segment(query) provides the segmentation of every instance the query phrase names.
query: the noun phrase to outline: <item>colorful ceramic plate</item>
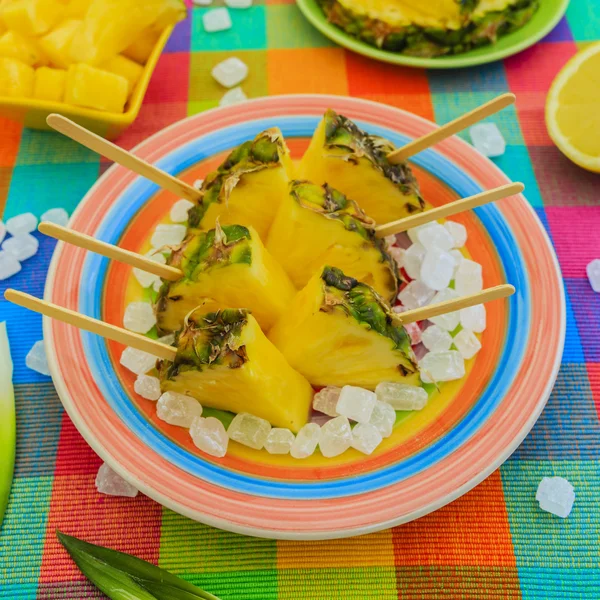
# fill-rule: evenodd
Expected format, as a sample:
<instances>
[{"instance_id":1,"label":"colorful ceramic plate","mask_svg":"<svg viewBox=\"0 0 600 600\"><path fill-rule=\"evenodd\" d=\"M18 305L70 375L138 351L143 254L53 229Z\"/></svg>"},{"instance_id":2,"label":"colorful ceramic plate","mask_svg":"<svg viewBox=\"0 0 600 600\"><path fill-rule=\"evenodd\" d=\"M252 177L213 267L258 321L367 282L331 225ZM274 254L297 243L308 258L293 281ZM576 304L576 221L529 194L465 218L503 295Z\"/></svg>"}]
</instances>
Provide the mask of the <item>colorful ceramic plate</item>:
<instances>
[{"instance_id":1,"label":"colorful ceramic plate","mask_svg":"<svg viewBox=\"0 0 600 600\"><path fill-rule=\"evenodd\" d=\"M324 35L343 47L376 60L407 66L423 68L442 69L469 67L496 61L513 55L529 47L539 41L556 26L566 11L569 0L542 0L539 8L533 18L524 26L518 30L499 39L497 43L456 55L430 58L413 57L394 52L379 49L353 37L328 21L316 0L296 0L298 6L306 18Z\"/></svg>"},{"instance_id":2,"label":"colorful ceramic plate","mask_svg":"<svg viewBox=\"0 0 600 600\"><path fill-rule=\"evenodd\" d=\"M155 418L155 404L133 394L133 376L118 363L123 347L58 322L45 319L44 327L53 379L66 410L85 439L104 460L147 495L178 512L216 527L258 536L301 539L331 538L361 534L415 519L455 499L485 478L511 454L534 424L550 393L561 358L565 324L564 298L556 259L544 229L525 199L517 196L459 217L469 230L468 252L483 265L486 287L508 280L518 288L516 296L488 305L488 327L483 335L483 349L469 364L465 379L445 385L424 410L400 415L393 434L370 457L351 450L332 460L318 455L302 461L253 450L232 443L227 457L218 460L204 455L191 444L187 430L164 424ZM379 104L344 97L307 95L271 97L202 113L179 122L149 138L135 150L138 155L191 182L213 169L229 150L268 127L280 126L295 157L300 157L323 112L329 106L355 120L364 128L401 144L433 129L435 125L414 115ZM72 217L72 228L136 251L145 251L154 226L165 218L176 198L119 166L112 166L88 193ZM45 299L119 325L127 303L146 294L132 276L130 268L60 243L50 266ZM455 137L415 157L415 169L425 196L434 205L508 182L502 172L465 142Z\"/></svg>"}]
</instances>

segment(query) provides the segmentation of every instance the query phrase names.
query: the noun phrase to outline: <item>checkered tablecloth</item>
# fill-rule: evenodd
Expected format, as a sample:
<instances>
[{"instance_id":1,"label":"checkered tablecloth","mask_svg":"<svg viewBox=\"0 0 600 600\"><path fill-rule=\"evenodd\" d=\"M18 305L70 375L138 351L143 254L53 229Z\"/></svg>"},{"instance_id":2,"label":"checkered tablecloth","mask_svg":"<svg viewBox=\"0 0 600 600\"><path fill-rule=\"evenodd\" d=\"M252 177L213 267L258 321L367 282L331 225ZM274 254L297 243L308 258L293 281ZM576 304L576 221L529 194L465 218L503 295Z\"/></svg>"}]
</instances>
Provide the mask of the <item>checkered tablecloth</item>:
<instances>
[{"instance_id":1,"label":"checkered tablecloth","mask_svg":"<svg viewBox=\"0 0 600 600\"><path fill-rule=\"evenodd\" d=\"M202 8L193 8L190 18L178 26L156 69L139 118L117 142L127 149L172 122L216 105L223 91L212 79L209 71L219 61L234 54L250 66L250 74L243 86L248 96L314 92L354 96L391 104L443 123L508 89L519 96L516 105L494 117L508 143L506 154L495 161L512 178L526 183L526 194L553 240L564 276L567 298L567 337L561 370L551 399L536 426L515 454L481 485L454 503L416 522L361 538L328 542L299 543L259 540L226 533L188 520L141 496L133 500L105 497L95 492L94 479L100 462L65 415L50 380L25 368L24 357L34 341L42 338L40 318L0 300L0 321L7 320L15 367L18 439L15 479L9 507L0 535L0 597L10 599L101 597L76 570L56 542L55 528L135 554L193 581L226 600L448 598L600 598L600 295L593 293L584 273L587 262L600 256L600 176L583 171L566 160L552 144L544 127L543 107L548 86L560 68L584 43L600 38L600 1L572 0L566 19L541 43L510 59L482 67L442 72L416 70L377 63L334 46L307 23L291 0L266 0L247 10L232 11L233 29L215 35L202 32ZM39 215L50 207L73 208L109 163L57 134L28 130L0 120L0 209L5 218L29 210ZM565 475L575 486L577 497L572 515L565 521L540 511L533 497L541 476ZM0 282L0 293L9 285L41 297L54 242L40 236L40 250L11 281Z\"/></svg>"}]
</instances>

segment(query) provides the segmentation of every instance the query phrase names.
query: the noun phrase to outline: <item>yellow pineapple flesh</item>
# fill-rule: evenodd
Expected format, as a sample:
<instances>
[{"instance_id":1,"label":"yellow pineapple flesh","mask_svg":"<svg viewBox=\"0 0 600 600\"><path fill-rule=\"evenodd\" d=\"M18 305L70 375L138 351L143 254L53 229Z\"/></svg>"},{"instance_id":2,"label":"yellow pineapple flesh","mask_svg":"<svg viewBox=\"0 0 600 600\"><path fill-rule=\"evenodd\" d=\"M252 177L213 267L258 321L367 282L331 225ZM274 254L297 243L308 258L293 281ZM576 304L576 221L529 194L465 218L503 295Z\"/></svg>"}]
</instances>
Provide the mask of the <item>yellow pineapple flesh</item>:
<instances>
[{"instance_id":1,"label":"yellow pineapple flesh","mask_svg":"<svg viewBox=\"0 0 600 600\"><path fill-rule=\"evenodd\" d=\"M282 355L265 336L254 317L245 310L227 309L222 311L207 313L196 311L189 315L183 328L176 336L177 356L174 362L160 360L158 367L162 390L178 392L194 397L204 406L236 413L247 412L267 420L274 426L288 428L296 433L308 420L313 395L313 391L307 380L290 366Z\"/></svg>"},{"instance_id":2,"label":"yellow pineapple flesh","mask_svg":"<svg viewBox=\"0 0 600 600\"><path fill-rule=\"evenodd\" d=\"M367 216L354 201L326 184L321 186L304 181L291 181L289 193L282 202L267 238L266 247L287 272L295 286L300 289L306 285L312 276L326 265L337 267L347 274L372 287L389 302L395 298L398 288L398 267L386 251L384 242L375 236L374 221Z\"/></svg>"},{"instance_id":3,"label":"yellow pineapple flesh","mask_svg":"<svg viewBox=\"0 0 600 600\"><path fill-rule=\"evenodd\" d=\"M424 203L420 195L418 184L408 164L390 164L385 156L396 148L390 143L382 138L365 133L346 117L339 115L332 110L328 110L316 130L309 146L302 159L299 171L300 177L318 184L326 183L352 198L378 225L390 222L424 210Z\"/></svg>"},{"instance_id":4,"label":"yellow pineapple flesh","mask_svg":"<svg viewBox=\"0 0 600 600\"><path fill-rule=\"evenodd\" d=\"M73 19L67 19L54 29L42 37L39 41L40 46L48 57L52 65L66 70L74 61L71 56L70 51L70 45L75 34L82 22L81 20Z\"/></svg>"},{"instance_id":5,"label":"yellow pineapple flesh","mask_svg":"<svg viewBox=\"0 0 600 600\"><path fill-rule=\"evenodd\" d=\"M0 56L18 60L30 66L40 66L47 63L47 59L35 39L27 38L13 31L8 31L0 36Z\"/></svg>"},{"instance_id":6,"label":"yellow pineapple flesh","mask_svg":"<svg viewBox=\"0 0 600 600\"><path fill-rule=\"evenodd\" d=\"M235 225L216 228L207 232L191 231L181 246L173 251L168 263L183 271L183 277L176 281L163 283L156 306L157 326L163 332L179 330L186 315L200 304L202 299L210 299L220 308L248 308L266 332L283 313L296 292L284 269L271 257L253 228Z\"/></svg>"},{"instance_id":7,"label":"yellow pineapple flesh","mask_svg":"<svg viewBox=\"0 0 600 600\"><path fill-rule=\"evenodd\" d=\"M322 272L316 274L294 299L289 307L269 333L269 338L282 353L290 364L316 386L333 385L337 386L352 385L373 389L382 381L418 384L419 376L409 337L397 315L391 311L381 297L369 286L343 274L339 269L325 267Z\"/></svg>"},{"instance_id":8,"label":"yellow pineapple flesh","mask_svg":"<svg viewBox=\"0 0 600 600\"><path fill-rule=\"evenodd\" d=\"M70 66L67 73L65 93L65 101L70 104L112 112L123 112L128 96L129 88L128 81L123 77L79 62Z\"/></svg>"},{"instance_id":9,"label":"yellow pineapple flesh","mask_svg":"<svg viewBox=\"0 0 600 600\"><path fill-rule=\"evenodd\" d=\"M35 72L32 67L16 59L0 57L0 96L6 96L17 97L22 96L27 97L33 95Z\"/></svg>"},{"instance_id":10,"label":"yellow pineapple flesh","mask_svg":"<svg viewBox=\"0 0 600 600\"><path fill-rule=\"evenodd\" d=\"M54 0L11 0L3 3L0 7L0 19L2 19L6 28L27 37L33 37L41 35L48 31L59 21L63 14L65 9L64 5Z\"/></svg>"},{"instance_id":11,"label":"yellow pineapple flesh","mask_svg":"<svg viewBox=\"0 0 600 600\"><path fill-rule=\"evenodd\" d=\"M61 102L64 98L67 73L65 70L58 69L54 69L47 67L40 67L35 72L33 97L42 100L57 102Z\"/></svg>"},{"instance_id":12,"label":"yellow pineapple flesh","mask_svg":"<svg viewBox=\"0 0 600 600\"><path fill-rule=\"evenodd\" d=\"M266 239L267 235L281 202L288 192L289 178L293 167L287 146L279 129L273 128L259 134L254 140L246 142L234 150L217 170L207 175L202 186L200 203L190 210L189 226L194 228L209 229L215 226L217 218L221 224L237 224L254 227L262 240Z\"/></svg>"},{"instance_id":13,"label":"yellow pineapple flesh","mask_svg":"<svg viewBox=\"0 0 600 600\"><path fill-rule=\"evenodd\" d=\"M143 72L143 67L136 62L122 55L119 55L112 58L101 66L102 69L117 75L119 75L127 79L129 86L129 95L131 94Z\"/></svg>"}]
</instances>

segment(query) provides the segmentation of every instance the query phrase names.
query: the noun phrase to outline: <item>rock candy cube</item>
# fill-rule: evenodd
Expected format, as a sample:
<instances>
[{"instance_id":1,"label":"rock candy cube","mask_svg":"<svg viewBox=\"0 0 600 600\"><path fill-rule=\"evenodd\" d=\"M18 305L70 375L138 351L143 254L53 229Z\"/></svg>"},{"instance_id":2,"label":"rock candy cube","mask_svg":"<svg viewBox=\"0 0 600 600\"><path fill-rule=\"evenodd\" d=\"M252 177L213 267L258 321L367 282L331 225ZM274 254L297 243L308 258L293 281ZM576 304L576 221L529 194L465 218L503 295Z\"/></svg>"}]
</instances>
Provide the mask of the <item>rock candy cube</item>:
<instances>
[{"instance_id":1,"label":"rock candy cube","mask_svg":"<svg viewBox=\"0 0 600 600\"><path fill-rule=\"evenodd\" d=\"M35 72L32 67L18 60L11 58L0 57L0 96L21 97L31 97L33 93Z\"/></svg>"},{"instance_id":2,"label":"rock candy cube","mask_svg":"<svg viewBox=\"0 0 600 600\"><path fill-rule=\"evenodd\" d=\"M57 102L61 102L64 98L67 74L66 70L49 68L50 67L40 67L35 72L33 97L42 100Z\"/></svg>"},{"instance_id":3,"label":"rock candy cube","mask_svg":"<svg viewBox=\"0 0 600 600\"><path fill-rule=\"evenodd\" d=\"M83 64L75 64L70 66L67 75L65 95L65 101L70 104L101 110L119 113L123 112L129 90L129 83L124 77Z\"/></svg>"}]
</instances>

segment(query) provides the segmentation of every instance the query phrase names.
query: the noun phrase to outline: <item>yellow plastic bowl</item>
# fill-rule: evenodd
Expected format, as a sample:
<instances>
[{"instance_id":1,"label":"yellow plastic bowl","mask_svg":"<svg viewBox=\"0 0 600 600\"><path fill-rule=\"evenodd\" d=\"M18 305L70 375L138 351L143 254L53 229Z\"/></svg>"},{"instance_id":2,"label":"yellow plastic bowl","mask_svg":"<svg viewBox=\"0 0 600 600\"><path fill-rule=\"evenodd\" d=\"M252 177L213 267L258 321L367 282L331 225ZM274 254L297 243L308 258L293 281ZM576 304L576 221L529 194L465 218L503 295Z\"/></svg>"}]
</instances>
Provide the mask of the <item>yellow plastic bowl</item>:
<instances>
[{"instance_id":1,"label":"yellow plastic bowl","mask_svg":"<svg viewBox=\"0 0 600 600\"><path fill-rule=\"evenodd\" d=\"M161 54L174 28L174 25L166 28L162 33L147 61L142 74L126 106L125 112L121 113L108 112L80 107L62 102L53 102L28 98L0 96L0 116L22 123L26 127L45 130L51 129L46 122L47 116L52 113L58 113L73 120L92 131L108 139L113 139L119 136L127 127L131 125L138 115L152 75Z\"/></svg>"}]
</instances>

